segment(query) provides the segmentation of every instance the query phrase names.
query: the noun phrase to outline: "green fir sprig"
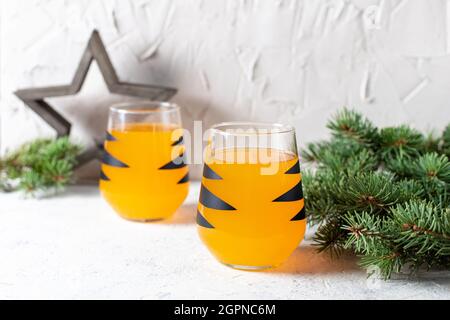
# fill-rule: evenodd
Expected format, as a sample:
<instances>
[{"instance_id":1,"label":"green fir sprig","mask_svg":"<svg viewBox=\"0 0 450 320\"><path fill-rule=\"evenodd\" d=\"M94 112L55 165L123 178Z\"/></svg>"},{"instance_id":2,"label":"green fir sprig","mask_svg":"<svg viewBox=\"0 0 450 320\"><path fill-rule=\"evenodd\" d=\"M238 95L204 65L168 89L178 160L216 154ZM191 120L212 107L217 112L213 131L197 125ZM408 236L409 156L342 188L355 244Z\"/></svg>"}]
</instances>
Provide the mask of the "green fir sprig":
<instances>
[{"instance_id":1,"label":"green fir sprig","mask_svg":"<svg viewBox=\"0 0 450 320\"><path fill-rule=\"evenodd\" d=\"M361 256L361 266L368 268L376 267L385 278L389 278L393 272L401 272L408 266L412 272L422 267L430 268L435 267L450 269L450 128L450 124L441 137L427 136L405 125L379 129L357 112L344 109L329 122L328 127L332 132L332 139L308 145L303 154L306 161L313 165L304 174L306 206L310 222L319 226L314 239L320 251L328 251L337 256L347 249Z\"/></svg>"},{"instance_id":2,"label":"green fir sprig","mask_svg":"<svg viewBox=\"0 0 450 320\"><path fill-rule=\"evenodd\" d=\"M77 157L81 149L79 146L72 143L66 138L60 138L55 140L49 139L41 139L25 144L15 151L6 155L3 159L0 159L0 189L6 192L21 190L28 194L35 195L42 192L53 191L57 192L63 189L66 185L72 181L74 169L77 161Z\"/></svg>"}]
</instances>

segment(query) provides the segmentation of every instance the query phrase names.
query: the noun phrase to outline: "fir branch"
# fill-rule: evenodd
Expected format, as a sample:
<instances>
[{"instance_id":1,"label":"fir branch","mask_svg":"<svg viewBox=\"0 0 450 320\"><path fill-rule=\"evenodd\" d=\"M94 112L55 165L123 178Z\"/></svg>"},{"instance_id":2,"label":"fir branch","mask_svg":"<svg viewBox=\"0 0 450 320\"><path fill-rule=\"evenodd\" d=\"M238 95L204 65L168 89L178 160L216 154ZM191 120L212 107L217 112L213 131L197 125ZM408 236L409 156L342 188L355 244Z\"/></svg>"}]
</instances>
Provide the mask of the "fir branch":
<instances>
[{"instance_id":1,"label":"fir branch","mask_svg":"<svg viewBox=\"0 0 450 320\"><path fill-rule=\"evenodd\" d=\"M405 249L415 248L416 254L422 254L428 251L432 251L437 254L450 255L450 208L440 208L431 203L422 200L420 201L412 201L396 207L392 209L393 219L394 222L400 232L400 237L395 241Z\"/></svg>"},{"instance_id":2,"label":"fir branch","mask_svg":"<svg viewBox=\"0 0 450 320\"><path fill-rule=\"evenodd\" d=\"M313 224L320 224L332 216L341 215L333 201L331 194L327 193L331 185L343 183L343 176L341 176L337 173L330 171L321 171L317 174L313 174L311 171L305 170L302 175L302 179L303 183L311 187L304 190L305 198L308 199L305 203L309 221Z\"/></svg>"},{"instance_id":3,"label":"fir branch","mask_svg":"<svg viewBox=\"0 0 450 320\"><path fill-rule=\"evenodd\" d=\"M436 153L427 153L415 159L401 158L391 159L386 163L386 167L400 177L413 180L420 182L424 191L423 194L427 199L432 199L438 196L445 196L450 190L450 163L448 159L445 155L439 155Z\"/></svg>"},{"instance_id":4,"label":"fir branch","mask_svg":"<svg viewBox=\"0 0 450 320\"><path fill-rule=\"evenodd\" d=\"M376 144L379 138L378 130L369 120L363 117L360 113L348 109L344 109L335 115L334 119L329 122L327 126L332 132L333 136L337 139L347 139L356 141L357 143L370 146Z\"/></svg>"},{"instance_id":5,"label":"fir branch","mask_svg":"<svg viewBox=\"0 0 450 320\"><path fill-rule=\"evenodd\" d=\"M373 151L364 147L364 146L353 140L344 140L334 139L329 143L321 142L315 145L313 144L308 145L307 149L303 153L304 159L308 162L314 162L321 168L325 168L338 171L346 170L347 173L353 172L351 173L375 170L379 164L379 160Z\"/></svg>"},{"instance_id":6,"label":"fir branch","mask_svg":"<svg viewBox=\"0 0 450 320\"><path fill-rule=\"evenodd\" d=\"M346 249L352 249L361 256L360 266L367 268L376 267L385 279L389 278L393 272L399 272L403 264L403 258L401 252L394 242L388 226L389 221L386 218L376 217L366 212L345 216L344 226L341 228L348 232L348 237L345 246Z\"/></svg>"},{"instance_id":7,"label":"fir branch","mask_svg":"<svg viewBox=\"0 0 450 320\"><path fill-rule=\"evenodd\" d=\"M404 180L397 181L396 184L398 189L402 193L400 197L400 201L406 199L420 199L424 197L425 195L425 190L423 186L419 181L408 179L402 179Z\"/></svg>"},{"instance_id":8,"label":"fir branch","mask_svg":"<svg viewBox=\"0 0 450 320\"><path fill-rule=\"evenodd\" d=\"M41 139L25 144L16 151L8 155L1 161L0 172L0 184L4 192L5 191L21 190L31 194L48 190L62 190L66 185L72 181L74 168L76 164L77 155L80 153L80 147L71 143L67 138L61 138L56 140L45 139Z\"/></svg>"},{"instance_id":9,"label":"fir branch","mask_svg":"<svg viewBox=\"0 0 450 320\"><path fill-rule=\"evenodd\" d=\"M388 217L383 218L374 216L366 212L346 216L344 224L342 228L348 232L348 238L345 247L348 249L352 248L355 252L361 256L360 266L370 269L375 267L385 279L389 278L393 272L399 272L404 263L404 254L400 247L395 243L395 239L392 233L392 227Z\"/></svg>"},{"instance_id":10,"label":"fir branch","mask_svg":"<svg viewBox=\"0 0 450 320\"><path fill-rule=\"evenodd\" d=\"M379 243L377 242L383 242L387 240L386 236L382 231L382 218L374 216L366 212L359 213L355 212L355 214L349 214L344 217L344 225L340 228L348 232L348 236L345 245L346 249L354 248L358 253L371 254L376 252L376 248Z\"/></svg>"},{"instance_id":11,"label":"fir branch","mask_svg":"<svg viewBox=\"0 0 450 320\"><path fill-rule=\"evenodd\" d=\"M329 190L333 195L336 202L340 208L347 212L361 212L366 211L378 215L382 215L389 211L389 208L397 203L405 201L405 195L400 188L392 175L385 173L370 172L357 174L348 178L345 183L345 188L338 190L333 188Z\"/></svg>"},{"instance_id":12,"label":"fir branch","mask_svg":"<svg viewBox=\"0 0 450 320\"><path fill-rule=\"evenodd\" d=\"M436 153L429 153L420 157L414 162L413 160L410 172L412 177L418 179L423 179L442 182L440 183L444 184L450 184L450 163L448 158L444 155L439 155Z\"/></svg>"},{"instance_id":13,"label":"fir branch","mask_svg":"<svg viewBox=\"0 0 450 320\"><path fill-rule=\"evenodd\" d=\"M322 141L320 142L314 143L310 143L308 144L306 149L302 151L303 160L307 162L317 162L317 163L322 161L322 156L326 149L330 147L330 143Z\"/></svg>"},{"instance_id":14,"label":"fir branch","mask_svg":"<svg viewBox=\"0 0 450 320\"><path fill-rule=\"evenodd\" d=\"M450 148L450 125L445 131L441 140L430 134L426 137L416 130L403 126L378 130L366 119L356 112L345 109L334 118L328 125L333 135L332 140L308 145L306 160L316 162L316 171L307 173L304 178L306 206L310 223L319 225L314 240L320 251L329 251L334 255L338 255L344 250L352 250L361 257L360 265L367 268L376 267L385 278L389 278L393 272L400 272L405 266L409 266L412 272L424 266L450 268L449 222L450 192L450 165L448 156Z\"/></svg>"},{"instance_id":15,"label":"fir branch","mask_svg":"<svg viewBox=\"0 0 450 320\"><path fill-rule=\"evenodd\" d=\"M393 127L385 128L381 129L380 134L380 153L382 158L386 159L398 157L417 156L425 144L425 140L423 135L416 130L403 125L399 127Z\"/></svg>"},{"instance_id":16,"label":"fir branch","mask_svg":"<svg viewBox=\"0 0 450 320\"><path fill-rule=\"evenodd\" d=\"M315 244L314 245L318 246L318 252L329 252L332 257L339 257L345 249L346 239L346 235L345 231L340 228L342 222L340 218L335 217L325 221L318 228L314 237Z\"/></svg>"}]
</instances>

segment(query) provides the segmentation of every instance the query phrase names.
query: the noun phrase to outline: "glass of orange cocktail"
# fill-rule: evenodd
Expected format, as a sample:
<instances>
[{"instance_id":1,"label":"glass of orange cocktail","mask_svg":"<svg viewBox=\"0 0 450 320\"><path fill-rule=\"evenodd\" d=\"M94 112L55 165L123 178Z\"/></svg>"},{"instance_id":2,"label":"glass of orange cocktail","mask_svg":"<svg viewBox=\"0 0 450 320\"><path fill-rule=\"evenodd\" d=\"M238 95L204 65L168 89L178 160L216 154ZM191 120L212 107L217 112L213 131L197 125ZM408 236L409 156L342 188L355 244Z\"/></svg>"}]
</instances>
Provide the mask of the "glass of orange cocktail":
<instances>
[{"instance_id":1,"label":"glass of orange cocktail","mask_svg":"<svg viewBox=\"0 0 450 320\"><path fill-rule=\"evenodd\" d=\"M209 133L209 142L205 152L205 162L197 218L199 234L203 242L220 262L237 269L252 270L261 270L279 266L292 254L304 237L306 222L302 183L295 131L293 127L277 124L251 123L225 123L214 126Z\"/></svg>"},{"instance_id":2,"label":"glass of orange cocktail","mask_svg":"<svg viewBox=\"0 0 450 320\"><path fill-rule=\"evenodd\" d=\"M169 103L143 102L136 102L113 106L110 110L107 138L104 147L100 186L101 193L108 203L125 219L142 222L150 222L170 218L182 204L188 194L189 182L189 174L184 154L183 133L179 106Z\"/></svg>"}]
</instances>

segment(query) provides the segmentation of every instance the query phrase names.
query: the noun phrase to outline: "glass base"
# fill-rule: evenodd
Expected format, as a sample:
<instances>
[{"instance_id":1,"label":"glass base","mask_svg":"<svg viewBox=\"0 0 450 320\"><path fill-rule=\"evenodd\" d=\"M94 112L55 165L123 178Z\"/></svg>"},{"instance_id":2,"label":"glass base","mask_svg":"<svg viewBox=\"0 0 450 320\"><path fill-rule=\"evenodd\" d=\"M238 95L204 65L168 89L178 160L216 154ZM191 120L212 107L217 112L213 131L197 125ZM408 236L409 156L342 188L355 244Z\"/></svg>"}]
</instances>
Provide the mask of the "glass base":
<instances>
[{"instance_id":1,"label":"glass base","mask_svg":"<svg viewBox=\"0 0 450 320\"><path fill-rule=\"evenodd\" d=\"M223 263L226 266L237 270L246 271L263 271L275 268L277 266L246 266L238 265Z\"/></svg>"},{"instance_id":2,"label":"glass base","mask_svg":"<svg viewBox=\"0 0 450 320\"><path fill-rule=\"evenodd\" d=\"M121 217L128 221L138 223L155 223L160 222L166 220L162 218L154 219L134 219Z\"/></svg>"}]
</instances>

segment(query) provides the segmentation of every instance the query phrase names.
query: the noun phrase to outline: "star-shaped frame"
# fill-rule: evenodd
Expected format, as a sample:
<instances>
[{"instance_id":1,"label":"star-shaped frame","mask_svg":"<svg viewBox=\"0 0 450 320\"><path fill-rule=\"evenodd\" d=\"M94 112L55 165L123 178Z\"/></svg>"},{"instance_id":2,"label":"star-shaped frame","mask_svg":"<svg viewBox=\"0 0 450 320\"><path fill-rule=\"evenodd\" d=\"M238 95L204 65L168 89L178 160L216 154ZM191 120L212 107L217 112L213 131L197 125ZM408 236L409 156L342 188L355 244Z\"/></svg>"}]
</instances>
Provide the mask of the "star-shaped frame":
<instances>
[{"instance_id":1,"label":"star-shaped frame","mask_svg":"<svg viewBox=\"0 0 450 320\"><path fill-rule=\"evenodd\" d=\"M58 86L24 89L16 91L15 95L20 99L31 109L36 113L57 132L58 137L70 136L72 124L44 100L50 98L75 95L80 92L92 63L95 59L98 65L109 92L112 93L126 96L139 97L155 101L168 101L177 93L177 89L158 86L121 82L118 77L109 57L105 46L98 31L94 29L71 84L62 86ZM99 143L98 146L87 150L78 157L78 166L79 167L94 159L99 159L102 146Z\"/></svg>"}]
</instances>

